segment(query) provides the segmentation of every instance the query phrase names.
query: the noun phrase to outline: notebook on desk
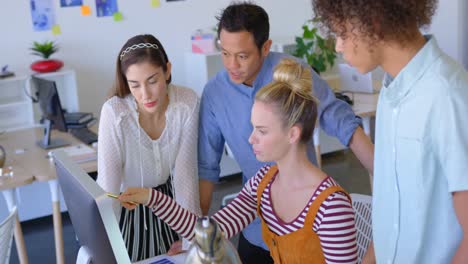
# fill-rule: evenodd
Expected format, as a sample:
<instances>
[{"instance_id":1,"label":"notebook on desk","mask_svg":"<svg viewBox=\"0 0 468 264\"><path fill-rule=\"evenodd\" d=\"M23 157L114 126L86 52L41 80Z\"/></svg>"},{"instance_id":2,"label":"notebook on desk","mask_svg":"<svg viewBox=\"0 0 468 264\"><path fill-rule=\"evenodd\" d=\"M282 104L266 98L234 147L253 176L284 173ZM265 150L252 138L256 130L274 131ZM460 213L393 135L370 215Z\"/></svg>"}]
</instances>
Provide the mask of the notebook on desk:
<instances>
[{"instance_id":1,"label":"notebook on desk","mask_svg":"<svg viewBox=\"0 0 468 264\"><path fill-rule=\"evenodd\" d=\"M67 125L72 124L82 124L88 122L93 119L93 117L92 113L76 112L72 112L74 113L64 113L64 117Z\"/></svg>"},{"instance_id":2,"label":"notebook on desk","mask_svg":"<svg viewBox=\"0 0 468 264\"><path fill-rule=\"evenodd\" d=\"M357 69L347 64L339 64L338 67L341 83L341 91L344 92L368 93L374 93L372 77L371 72L364 74L360 73Z\"/></svg>"},{"instance_id":3,"label":"notebook on desk","mask_svg":"<svg viewBox=\"0 0 468 264\"><path fill-rule=\"evenodd\" d=\"M76 145L70 146L54 149L54 151L61 150L63 150L71 159L77 163L81 163L98 160L97 159L97 154L96 150L89 146L84 144L80 144ZM48 155L52 155L51 151Z\"/></svg>"}]
</instances>

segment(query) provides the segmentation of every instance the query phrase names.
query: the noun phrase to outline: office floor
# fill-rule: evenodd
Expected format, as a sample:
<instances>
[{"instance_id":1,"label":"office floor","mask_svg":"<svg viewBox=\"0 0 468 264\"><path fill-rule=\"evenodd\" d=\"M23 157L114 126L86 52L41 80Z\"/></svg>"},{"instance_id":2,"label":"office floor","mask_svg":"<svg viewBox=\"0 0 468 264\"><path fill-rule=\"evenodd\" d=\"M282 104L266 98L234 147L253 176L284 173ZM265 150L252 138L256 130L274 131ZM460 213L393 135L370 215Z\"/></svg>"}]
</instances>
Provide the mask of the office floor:
<instances>
[{"instance_id":1,"label":"office floor","mask_svg":"<svg viewBox=\"0 0 468 264\"><path fill-rule=\"evenodd\" d=\"M329 175L333 177L350 193L355 193L370 194L369 176L360 163L350 151L345 150L323 156L323 170ZM30 263L55 263L54 237L53 233L52 216L24 222L22 224L25 242ZM75 235L68 214L62 213L64 249L66 263L75 263L79 246L75 239ZM216 187L214 195L214 201L210 210L210 214L214 212L220 207L223 196L239 191L241 187L241 176L234 176L221 181ZM19 263L15 246L13 243L10 263ZM237 245L237 236L230 240Z\"/></svg>"}]
</instances>

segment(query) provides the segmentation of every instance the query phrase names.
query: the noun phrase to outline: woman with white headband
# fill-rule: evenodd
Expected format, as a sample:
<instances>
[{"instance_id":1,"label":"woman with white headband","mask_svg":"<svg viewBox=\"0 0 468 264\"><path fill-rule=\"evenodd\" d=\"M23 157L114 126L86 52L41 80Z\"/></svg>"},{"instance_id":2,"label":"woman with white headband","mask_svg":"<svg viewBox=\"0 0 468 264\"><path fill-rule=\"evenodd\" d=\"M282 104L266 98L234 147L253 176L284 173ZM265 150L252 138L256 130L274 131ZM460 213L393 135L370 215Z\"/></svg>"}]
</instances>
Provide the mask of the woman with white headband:
<instances>
[{"instance_id":1,"label":"woman with white headband","mask_svg":"<svg viewBox=\"0 0 468 264\"><path fill-rule=\"evenodd\" d=\"M98 154L98 184L107 192L117 194L130 187L153 188L173 198L185 208L195 213L200 213L199 202L197 167L197 143L199 103L197 95L192 90L171 84L171 64L161 43L153 35L138 35L129 39L118 54L116 65L116 79L112 97L106 101L102 108L99 127ZM132 262L167 253L175 253L180 246L180 236L144 206L139 206L136 210L128 211L116 201L115 209L125 243Z\"/></svg>"}]
</instances>

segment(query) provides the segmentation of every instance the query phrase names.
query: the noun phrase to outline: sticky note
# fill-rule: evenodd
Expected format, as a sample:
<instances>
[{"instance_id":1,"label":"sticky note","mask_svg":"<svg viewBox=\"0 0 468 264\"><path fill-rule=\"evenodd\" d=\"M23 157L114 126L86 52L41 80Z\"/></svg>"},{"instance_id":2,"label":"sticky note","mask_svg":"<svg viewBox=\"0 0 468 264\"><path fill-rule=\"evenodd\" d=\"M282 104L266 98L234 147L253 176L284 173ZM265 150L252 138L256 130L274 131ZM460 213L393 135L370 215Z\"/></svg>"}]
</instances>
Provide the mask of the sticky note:
<instances>
[{"instance_id":1,"label":"sticky note","mask_svg":"<svg viewBox=\"0 0 468 264\"><path fill-rule=\"evenodd\" d=\"M59 35L61 34L61 30L59 25L55 24L57 25L53 25L52 30L53 35Z\"/></svg>"},{"instance_id":2,"label":"sticky note","mask_svg":"<svg viewBox=\"0 0 468 264\"><path fill-rule=\"evenodd\" d=\"M115 12L113 15L114 21L121 21L123 20L123 16L121 12Z\"/></svg>"},{"instance_id":3,"label":"sticky note","mask_svg":"<svg viewBox=\"0 0 468 264\"><path fill-rule=\"evenodd\" d=\"M83 16L87 16L91 15L91 10L90 6L86 5L82 5L81 8L81 13Z\"/></svg>"},{"instance_id":4,"label":"sticky note","mask_svg":"<svg viewBox=\"0 0 468 264\"><path fill-rule=\"evenodd\" d=\"M160 0L151 0L151 7L155 8L160 7Z\"/></svg>"}]
</instances>

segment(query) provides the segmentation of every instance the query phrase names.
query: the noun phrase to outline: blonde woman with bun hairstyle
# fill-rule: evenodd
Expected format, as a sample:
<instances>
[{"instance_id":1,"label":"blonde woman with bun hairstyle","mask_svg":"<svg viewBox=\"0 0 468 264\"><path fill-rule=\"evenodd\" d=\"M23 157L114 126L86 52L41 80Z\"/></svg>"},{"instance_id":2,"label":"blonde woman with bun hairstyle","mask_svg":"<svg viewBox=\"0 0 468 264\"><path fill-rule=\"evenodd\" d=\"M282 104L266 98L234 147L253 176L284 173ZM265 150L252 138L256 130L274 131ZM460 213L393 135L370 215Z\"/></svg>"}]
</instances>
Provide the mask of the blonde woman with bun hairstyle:
<instances>
[{"instance_id":1,"label":"blonde woman with bun hairstyle","mask_svg":"<svg viewBox=\"0 0 468 264\"><path fill-rule=\"evenodd\" d=\"M357 259L356 233L353 210L349 196L337 183L309 161L306 144L312 135L317 115L317 101L312 95L312 83L310 71L292 59L283 59L275 68L272 82L265 86L257 92L251 115L253 130L249 138L252 149L258 160L275 164L265 166L259 169L255 176L250 178L236 198L212 217L218 224L228 238L241 231L258 216L262 219L262 236L270 251L271 256L276 263L355 263ZM167 196L153 189L130 188L118 198L126 208L131 209L136 206L128 202L136 202L152 208L154 213L184 237L190 240L194 237L194 226L198 215L188 212Z\"/></svg>"}]
</instances>

